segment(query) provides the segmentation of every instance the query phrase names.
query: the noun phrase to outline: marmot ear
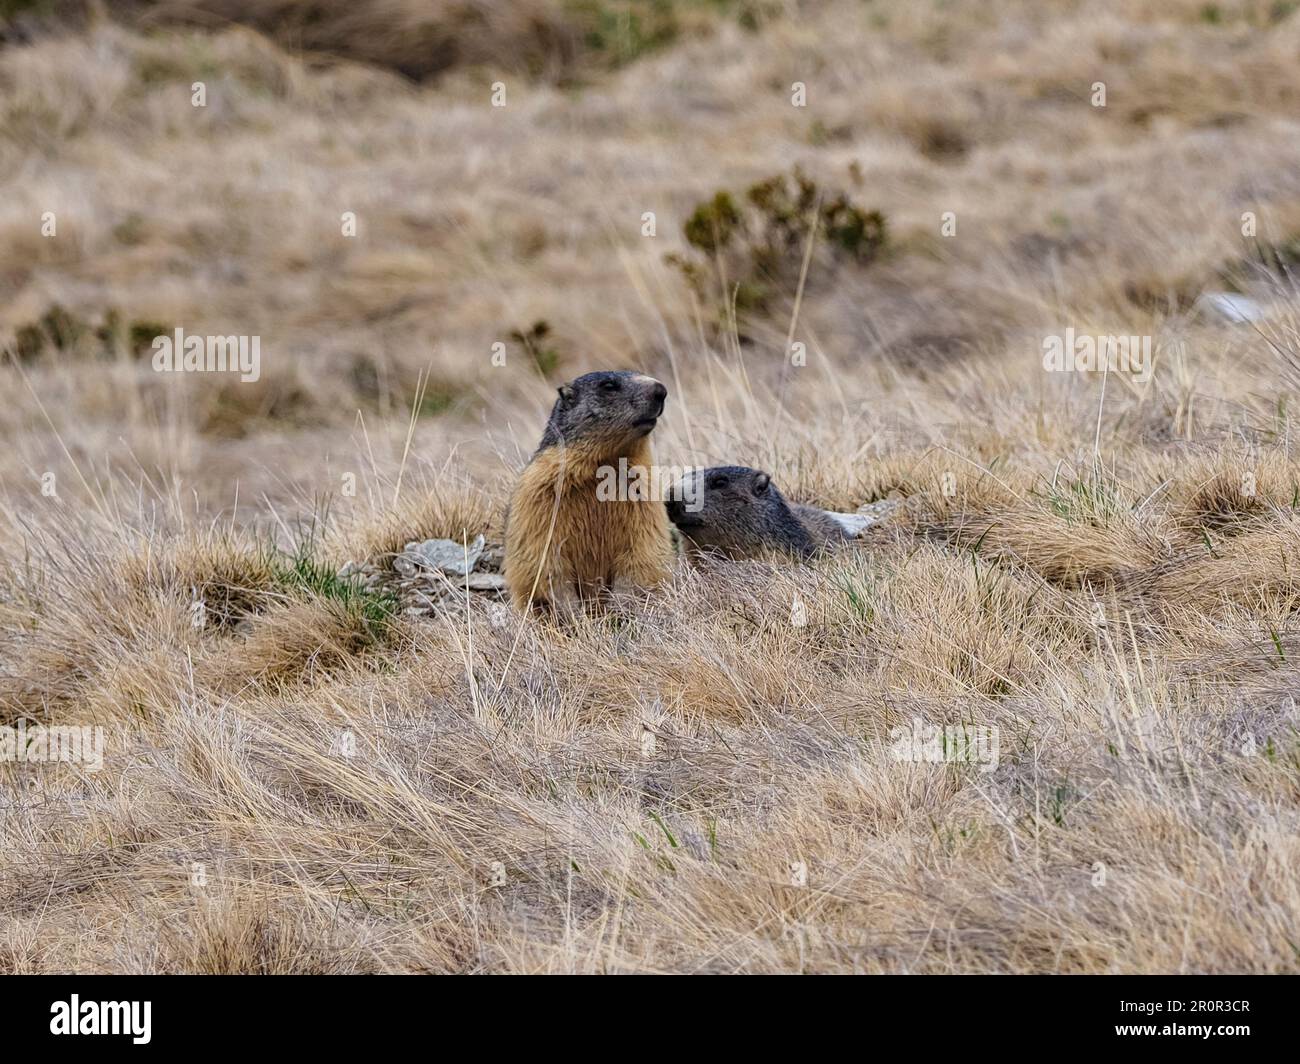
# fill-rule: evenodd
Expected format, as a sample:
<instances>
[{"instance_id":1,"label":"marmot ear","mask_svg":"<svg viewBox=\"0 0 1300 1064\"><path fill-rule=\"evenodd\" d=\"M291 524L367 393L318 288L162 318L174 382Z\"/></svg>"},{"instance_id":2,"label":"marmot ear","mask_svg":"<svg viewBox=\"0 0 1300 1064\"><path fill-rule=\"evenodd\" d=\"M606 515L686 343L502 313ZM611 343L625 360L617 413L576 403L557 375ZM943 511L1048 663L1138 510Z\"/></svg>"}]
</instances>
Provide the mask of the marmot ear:
<instances>
[{"instance_id":1,"label":"marmot ear","mask_svg":"<svg viewBox=\"0 0 1300 1064\"><path fill-rule=\"evenodd\" d=\"M568 384L559 386L557 392L562 405L567 406L571 404L575 394L574 389Z\"/></svg>"},{"instance_id":2,"label":"marmot ear","mask_svg":"<svg viewBox=\"0 0 1300 1064\"><path fill-rule=\"evenodd\" d=\"M753 494L758 495L766 493L771 480L770 475L764 472L760 472L754 479L753 486Z\"/></svg>"}]
</instances>

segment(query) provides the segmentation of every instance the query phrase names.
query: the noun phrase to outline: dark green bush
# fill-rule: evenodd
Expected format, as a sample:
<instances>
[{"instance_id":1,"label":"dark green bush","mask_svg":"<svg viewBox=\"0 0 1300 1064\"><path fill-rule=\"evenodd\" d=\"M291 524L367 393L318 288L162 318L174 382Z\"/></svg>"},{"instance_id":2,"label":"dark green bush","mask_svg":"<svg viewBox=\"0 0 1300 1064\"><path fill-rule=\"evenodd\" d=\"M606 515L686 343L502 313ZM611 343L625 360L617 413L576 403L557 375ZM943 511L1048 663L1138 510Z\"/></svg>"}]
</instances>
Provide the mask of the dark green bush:
<instances>
[{"instance_id":1,"label":"dark green bush","mask_svg":"<svg viewBox=\"0 0 1300 1064\"><path fill-rule=\"evenodd\" d=\"M526 331L518 329L511 330L509 334L511 341L521 348L526 357L531 360L541 376L546 380L560 366L562 359L561 351L546 339L551 335L551 326L546 320L538 320Z\"/></svg>"},{"instance_id":2,"label":"dark green bush","mask_svg":"<svg viewBox=\"0 0 1300 1064\"><path fill-rule=\"evenodd\" d=\"M794 298L811 229L815 227L815 254L809 270L835 261L865 266L878 256L887 240L886 220L878 210L866 210L853 203L844 192L825 190L796 167L792 175L779 174L753 184L740 197L724 189L696 207L682 227L686 241L697 254L690 256L670 255L668 261L678 268L697 296L706 305L733 301L738 314L763 314L771 312L782 295Z\"/></svg>"}]
</instances>

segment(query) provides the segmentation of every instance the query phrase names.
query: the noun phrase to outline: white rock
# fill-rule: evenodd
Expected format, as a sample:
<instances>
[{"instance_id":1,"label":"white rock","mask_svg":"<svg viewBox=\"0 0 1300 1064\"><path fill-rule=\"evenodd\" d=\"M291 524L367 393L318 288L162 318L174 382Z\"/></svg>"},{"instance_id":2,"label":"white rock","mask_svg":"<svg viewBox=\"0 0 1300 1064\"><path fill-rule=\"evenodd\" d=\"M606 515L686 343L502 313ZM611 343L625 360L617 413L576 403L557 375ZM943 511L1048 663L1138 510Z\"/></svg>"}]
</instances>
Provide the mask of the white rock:
<instances>
[{"instance_id":1,"label":"white rock","mask_svg":"<svg viewBox=\"0 0 1300 1064\"><path fill-rule=\"evenodd\" d=\"M1251 298L1237 293L1221 292L1206 292L1196 299L1195 306L1205 316L1236 324L1242 324L1262 320L1265 316L1265 309L1259 302Z\"/></svg>"},{"instance_id":2,"label":"white rock","mask_svg":"<svg viewBox=\"0 0 1300 1064\"><path fill-rule=\"evenodd\" d=\"M858 537L868 528L882 521L897 509L900 504L896 499L886 499L862 505L856 513L848 513L827 511L828 515L838 523L850 537Z\"/></svg>"},{"instance_id":3,"label":"white rock","mask_svg":"<svg viewBox=\"0 0 1300 1064\"><path fill-rule=\"evenodd\" d=\"M876 519L870 516L862 514L855 514L827 511L828 515L838 523L851 538L859 535L868 527L876 523Z\"/></svg>"}]
</instances>

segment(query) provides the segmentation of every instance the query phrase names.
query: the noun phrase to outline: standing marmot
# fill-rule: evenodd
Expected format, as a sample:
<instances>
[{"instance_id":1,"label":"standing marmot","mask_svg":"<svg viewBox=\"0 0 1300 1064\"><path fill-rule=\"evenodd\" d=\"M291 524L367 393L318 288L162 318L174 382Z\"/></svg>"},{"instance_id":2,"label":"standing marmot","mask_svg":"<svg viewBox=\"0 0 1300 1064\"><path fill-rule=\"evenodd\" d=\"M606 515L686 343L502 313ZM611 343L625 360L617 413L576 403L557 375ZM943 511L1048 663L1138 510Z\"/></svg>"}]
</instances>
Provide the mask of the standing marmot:
<instances>
[{"instance_id":1,"label":"standing marmot","mask_svg":"<svg viewBox=\"0 0 1300 1064\"><path fill-rule=\"evenodd\" d=\"M506 523L505 578L513 603L522 608L531 602L544 608L573 602L591 603L618 585L650 586L668 575L673 555L665 505L635 490L609 491L612 480L626 487L629 473L635 481L650 477L651 453L649 436L663 410L668 389L655 379L626 371L589 373L560 388L539 447L522 474L512 496Z\"/></svg>"},{"instance_id":2,"label":"standing marmot","mask_svg":"<svg viewBox=\"0 0 1300 1064\"><path fill-rule=\"evenodd\" d=\"M781 494L767 473L747 467L727 466L694 471L676 484L667 503L667 512L693 555L712 551L732 559L756 556L766 551L779 551L807 558L822 549L839 545L869 523L871 519L851 514L832 514L814 507L789 503Z\"/></svg>"}]
</instances>

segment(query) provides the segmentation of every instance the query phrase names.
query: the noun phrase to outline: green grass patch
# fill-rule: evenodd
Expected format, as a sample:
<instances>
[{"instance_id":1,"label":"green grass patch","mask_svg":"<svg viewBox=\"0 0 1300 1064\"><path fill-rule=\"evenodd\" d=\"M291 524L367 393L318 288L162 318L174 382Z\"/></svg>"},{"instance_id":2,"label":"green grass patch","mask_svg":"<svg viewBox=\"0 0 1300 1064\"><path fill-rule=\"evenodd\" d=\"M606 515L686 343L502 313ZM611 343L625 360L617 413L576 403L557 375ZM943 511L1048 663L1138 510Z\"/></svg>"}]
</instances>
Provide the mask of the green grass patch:
<instances>
[{"instance_id":1,"label":"green grass patch","mask_svg":"<svg viewBox=\"0 0 1300 1064\"><path fill-rule=\"evenodd\" d=\"M336 569L315 558L312 542L308 539L289 554L281 553L271 560L276 581L283 593L300 596L304 595L339 603L348 614L354 615L360 624L378 640L386 638L400 613L400 602L395 594L386 590L377 590L365 587L357 577L339 575Z\"/></svg>"}]
</instances>

